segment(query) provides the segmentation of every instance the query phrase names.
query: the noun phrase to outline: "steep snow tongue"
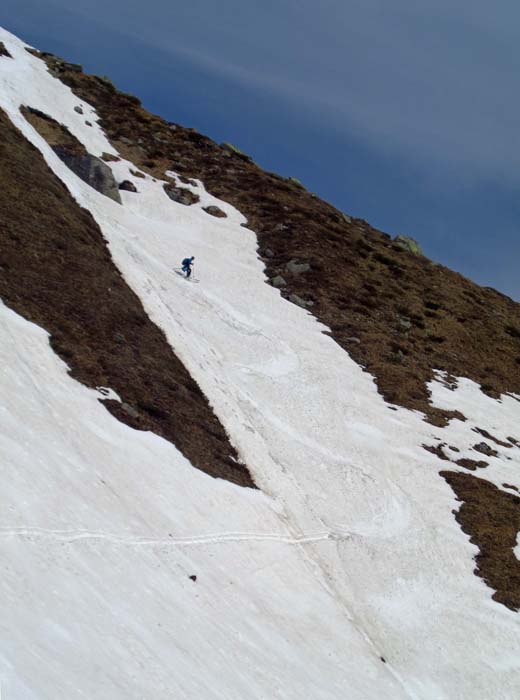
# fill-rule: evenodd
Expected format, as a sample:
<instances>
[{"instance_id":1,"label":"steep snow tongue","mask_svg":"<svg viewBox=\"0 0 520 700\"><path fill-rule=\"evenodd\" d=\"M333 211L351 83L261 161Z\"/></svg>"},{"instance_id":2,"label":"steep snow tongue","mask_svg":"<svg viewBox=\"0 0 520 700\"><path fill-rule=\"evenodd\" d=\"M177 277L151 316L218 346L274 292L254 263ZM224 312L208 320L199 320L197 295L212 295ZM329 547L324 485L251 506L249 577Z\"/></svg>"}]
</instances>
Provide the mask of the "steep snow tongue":
<instances>
[{"instance_id":1,"label":"steep snow tongue","mask_svg":"<svg viewBox=\"0 0 520 700\"><path fill-rule=\"evenodd\" d=\"M115 266L99 228L88 211L79 207L62 183L46 165L40 153L13 126L4 112L0 112L0 135L2 150L0 205L2 216L0 259L0 296L10 307L50 332L52 348L70 365L72 376L91 387L110 386L118 393L123 401L106 400L105 404L112 413L134 428L153 431L174 443L196 467L213 476L224 478L244 486L254 486L247 470L241 463L225 432L202 393L181 362L174 354L163 333L148 318L139 299L131 290ZM49 131L56 134L56 124L47 120Z\"/></svg>"},{"instance_id":2,"label":"steep snow tongue","mask_svg":"<svg viewBox=\"0 0 520 700\"><path fill-rule=\"evenodd\" d=\"M49 54L35 52L46 61L50 72L70 87L78 97L95 106L106 133L119 152L147 172L162 179L167 169L202 180L210 193L231 203L248 218L248 225L257 233L261 255L269 277L284 297L307 308L329 328L334 339L361 365L374 375L380 392L392 403L423 411L435 424L443 425L450 416L431 404L427 385L436 369L475 380L489 396L520 391L520 305L492 289L483 288L417 253L417 249L374 229L365 221L348 217L303 188L294 178L284 178L264 171L228 143L221 146L195 131L163 120L143 110L137 98L118 92L108 80L83 74L78 66L71 69L65 61Z\"/></svg>"}]
</instances>

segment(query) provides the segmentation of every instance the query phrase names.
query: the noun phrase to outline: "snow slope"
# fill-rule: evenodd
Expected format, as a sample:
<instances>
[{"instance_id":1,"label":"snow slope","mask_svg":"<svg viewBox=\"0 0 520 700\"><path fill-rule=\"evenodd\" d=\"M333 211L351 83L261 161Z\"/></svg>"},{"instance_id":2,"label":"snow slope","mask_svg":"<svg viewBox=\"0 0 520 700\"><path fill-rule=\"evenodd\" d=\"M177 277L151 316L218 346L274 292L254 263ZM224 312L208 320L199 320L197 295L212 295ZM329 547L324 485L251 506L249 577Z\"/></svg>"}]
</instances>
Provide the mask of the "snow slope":
<instances>
[{"instance_id":1,"label":"snow slope","mask_svg":"<svg viewBox=\"0 0 520 700\"><path fill-rule=\"evenodd\" d=\"M43 62L26 52L21 41L1 29L0 35L14 60L0 60L0 106L41 153L81 206L89 209L105 235L115 262L208 398L262 491L245 490L197 472L172 445L152 434L137 432L115 420L97 400L101 395L75 382L50 348L46 333L1 305L0 444L2 478L0 536L2 575L0 677L6 698L49 700L166 698L324 700L514 698L520 693L518 615L491 600L492 590L473 574L475 551L451 513L458 506L450 487L438 476L440 461L420 446L441 440L464 451L476 440L470 429L478 425L502 439L519 431L520 404L513 396L494 402L466 379L454 393L435 381L431 387L436 405L459 408L469 419L440 429L424 423L420 415L401 408L392 411L377 393L374 381L328 336L312 315L282 299L266 282L253 233L242 226L243 215L196 186L201 203L188 207L170 201L157 181L132 177L128 160L110 164L117 179L134 181L140 193L121 192L123 207L78 180L18 111L21 104L39 109L67 126L92 154L115 153L96 123L96 113L47 72ZM519 485L520 449L499 450L482 476L494 483ZM171 272L185 255L196 255L196 285ZM216 203L229 217L216 220L201 209ZM83 116L73 110L82 103Z\"/></svg>"}]
</instances>

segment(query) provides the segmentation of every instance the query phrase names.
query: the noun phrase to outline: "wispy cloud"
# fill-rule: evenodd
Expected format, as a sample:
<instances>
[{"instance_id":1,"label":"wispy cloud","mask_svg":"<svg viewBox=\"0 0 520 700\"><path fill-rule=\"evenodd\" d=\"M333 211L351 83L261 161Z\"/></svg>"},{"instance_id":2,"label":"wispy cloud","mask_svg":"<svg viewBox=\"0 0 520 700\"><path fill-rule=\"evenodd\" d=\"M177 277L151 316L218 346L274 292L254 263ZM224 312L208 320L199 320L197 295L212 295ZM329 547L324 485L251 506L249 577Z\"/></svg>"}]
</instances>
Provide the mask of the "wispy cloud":
<instances>
[{"instance_id":1,"label":"wispy cloud","mask_svg":"<svg viewBox=\"0 0 520 700\"><path fill-rule=\"evenodd\" d=\"M412 159L428 159L434 164L460 169L462 177L490 178L517 182L520 175L520 152L517 133L520 116L520 97L516 89L520 57L520 4L501 0L491 5L482 1L440 0L435 3L417 0L323 0L319 4L305 0L266 0L259 2L192 0L189 5L162 0L128 4L127 0L112 0L109 7L102 0L78 0L73 11L106 23L126 34L233 81L269 92L300 107L300 111L319 118L326 127L354 134L376 148Z\"/></svg>"}]
</instances>

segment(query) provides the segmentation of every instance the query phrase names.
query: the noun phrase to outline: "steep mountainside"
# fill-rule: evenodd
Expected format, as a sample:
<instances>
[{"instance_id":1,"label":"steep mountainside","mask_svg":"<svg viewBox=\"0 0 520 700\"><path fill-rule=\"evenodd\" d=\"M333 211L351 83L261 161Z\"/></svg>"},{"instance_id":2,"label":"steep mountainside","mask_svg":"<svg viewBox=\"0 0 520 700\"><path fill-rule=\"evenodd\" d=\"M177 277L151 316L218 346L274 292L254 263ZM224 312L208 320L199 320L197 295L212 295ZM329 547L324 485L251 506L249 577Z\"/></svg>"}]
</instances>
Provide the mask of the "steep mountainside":
<instances>
[{"instance_id":1,"label":"steep mountainside","mask_svg":"<svg viewBox=\"0 0 520 700\"><path fill-rule=\"evenodd\" d=\"M520 485L520 305L429 260L408 240L396 240L322 201L295 180L266 172L235 148L148 113L133 96L118 92L108 79L84 74L81 67L32 48L0 29L0 361L0 467L3 478L0 546L4 563L0 674L8 698L79 698L352 699L515 698L520 691L518 652ZM191 282L181 278L179 261L195 254L195 273Z\"/></svg>"}]
</instances>

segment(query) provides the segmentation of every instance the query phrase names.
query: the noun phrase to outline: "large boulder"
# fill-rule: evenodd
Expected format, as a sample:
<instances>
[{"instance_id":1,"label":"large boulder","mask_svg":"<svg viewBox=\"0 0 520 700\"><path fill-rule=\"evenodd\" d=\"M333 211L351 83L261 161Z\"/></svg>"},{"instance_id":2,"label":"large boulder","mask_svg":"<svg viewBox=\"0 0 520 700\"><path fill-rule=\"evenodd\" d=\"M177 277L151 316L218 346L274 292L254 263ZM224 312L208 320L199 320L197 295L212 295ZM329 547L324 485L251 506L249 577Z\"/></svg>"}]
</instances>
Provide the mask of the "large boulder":
<instances>
[{"instance_id":1,"label":"large boulder","mask_svg":"<svg viewBox=\"0 0 520 700\"><path fill-rule=\"evenodd\" d=\"M397 235L394 240L395 243L405 250L410 252L415 255L424 255L417 241L413 238L401 235Z\"/></svg>"},{"instance_id":2,"label":"large boulder","mask_svg":"<svg viewBox=\"0 0 520 700\"><path fill-rule=\"evenodd\" d=\"M63 162L79 177L97 191L115 201L121 203L119 191L111 169L104 161L99 158L89 154L80 154L74 153L68 146L54 146L53 149Z\"/></svg>"}]
</instances>

